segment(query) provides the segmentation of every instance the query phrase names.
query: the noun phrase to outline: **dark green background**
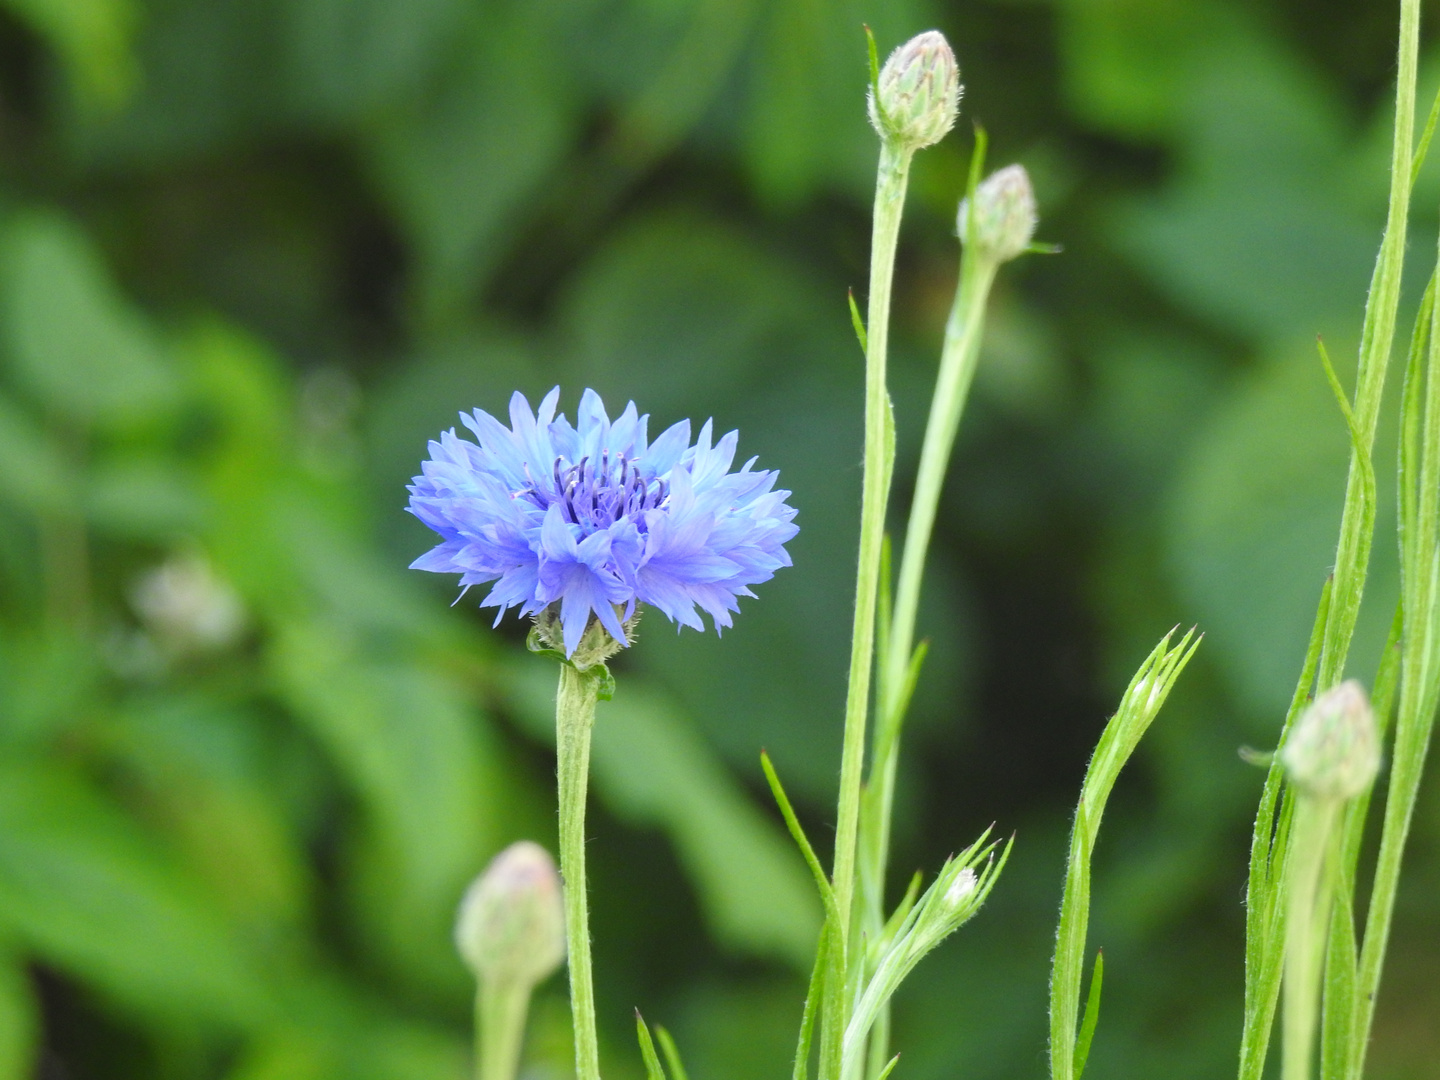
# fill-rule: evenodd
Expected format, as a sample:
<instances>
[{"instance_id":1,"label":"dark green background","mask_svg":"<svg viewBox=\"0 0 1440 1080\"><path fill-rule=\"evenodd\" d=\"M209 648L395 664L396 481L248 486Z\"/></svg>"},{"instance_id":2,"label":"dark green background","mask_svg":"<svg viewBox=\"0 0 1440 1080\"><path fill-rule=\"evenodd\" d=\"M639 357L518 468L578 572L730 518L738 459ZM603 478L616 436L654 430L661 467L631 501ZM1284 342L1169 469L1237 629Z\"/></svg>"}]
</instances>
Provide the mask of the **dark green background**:
<instances>
[{"instance_id":1,"label":"dark green background","mask_svg":"<svg viewBox=\"0 0 1440 1080\"><path fill-rule=\"evenodd\" d=\"M1091 943L1107 950L1104 1012L1087 1076L1178 1079L1232 1075L1239 1029L1244 869L1260 776L1235 749L1273 743L1334 542L1348 447L1311 344L1323 332L1338 360L1351 356L1385 205L1396 4L1309 0L6 0L0 7L0 1078L451 1079L465 1070L469 983L447 940L462 886L503 843L525 835L554 846L549 666L437 579L403 569L430 541L401 507L427 440L464 410L562 384L571 411L584 385L669 421L712 416L795 493L794 559L719 641L648 617L597 732L592 852L597 976L607 1076L638 1077L631 1008L674 1030L696 1080L781 1080L787 1073L818 909L761 786L756 753L768 746L822 848L831 835L858 505L862 361L845 313L846 288L864 293L875 141L864 120L864 22L885 48L934 25L953 41L967 86L959 131L918 159L898 265L893 380L901 434L896 507L903 512L956 264L953 217L976 121L990 131L992 164L1025 163L1041 200L1041 237L1066 249L1004 270L939 523L920 631L934 642L907 741L894 868L933 868L990 822L1018 836L1016 854L983 914L918 970L898 1003L899 1080L1042 1076L1045 991L1068 817L1090 749L1131 670L1169 626L1199 622L1207 640L1118 788L1099 850ZM1440 801L1422 797L1371 1057L1374 1077L1440 1077ZM244 605L244 630L214 648L140 615L135 584L165 560L204 558ZM1368 682L1395 590L1393 515L1385 515L1353 673ZM562 980L538 997L526 1075L558 1080L571 1068ZM1418 186L1408 296L1432 257L1440 166ZM1422 100L1440 84L1440 54L1427 47Z\"/></svg>"}]
</instances>

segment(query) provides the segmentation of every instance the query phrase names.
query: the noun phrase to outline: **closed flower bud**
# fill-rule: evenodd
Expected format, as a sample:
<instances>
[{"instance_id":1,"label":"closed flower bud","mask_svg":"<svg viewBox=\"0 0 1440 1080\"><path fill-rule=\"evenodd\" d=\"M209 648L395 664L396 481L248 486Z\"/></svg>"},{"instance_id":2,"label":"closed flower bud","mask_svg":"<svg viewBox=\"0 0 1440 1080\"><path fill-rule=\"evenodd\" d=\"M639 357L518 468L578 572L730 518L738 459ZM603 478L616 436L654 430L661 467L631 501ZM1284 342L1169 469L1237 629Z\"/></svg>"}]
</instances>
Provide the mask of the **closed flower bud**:
<instances>
[{"instance_id":1,"label":"closed flower bud","mask_svg":"<svg viewBox=\"0 0 1440 1080\"><path fill-rule=\"evenodd\" d=\"M1292 781L1301 792L1319 800L1342 801L1363 794L1375 779L1380 763L1380 746L1374 714L1363 688L1354 680L1348 680L1321 694L1306 710L1296 724L1281 753L1281 759Z\"/></svg>"},{"instance_id":2,"label":"closed flower bud","mask_svg":"<svg viewBox=\"0 0 1440 1080\"><path fill-rule=\"evenodd\" d=\"M976 187L973 232L968 199L961 201L957 217L958 233L964 243L987 253L998 262L1006 262L1023 253L1031 244L1037 223L1036 201L1029 177L1022 165L1014 164L995 172Z\"/></svg>"},{"instance_id":3,"label":"closed flower bud","mask_svg":"<svg viewBox=\"0 0 1440 1080\"><path fill-rule=\"evenodd\" d=\"M518 841L502 851L470 886L461 903L455 931L456 948L468 965L481 980L533 986L555 971L565 957L564 919L560 878L553 859L545 849L531 841Z\"/></svg>"},{"instance_id":4,"label":"closed flower bud","mask_svg":"<svg viewBox=\"0 0 1440 1080\"><path fill-rule=\"evenodd\" d=\"M928 30L897 48L887 60L869 97L870 121L882 138L895 140L913 150L938 143L952 127L957 117L962 89L954 55L942 33Z\"/></svg>"}]
</instances>

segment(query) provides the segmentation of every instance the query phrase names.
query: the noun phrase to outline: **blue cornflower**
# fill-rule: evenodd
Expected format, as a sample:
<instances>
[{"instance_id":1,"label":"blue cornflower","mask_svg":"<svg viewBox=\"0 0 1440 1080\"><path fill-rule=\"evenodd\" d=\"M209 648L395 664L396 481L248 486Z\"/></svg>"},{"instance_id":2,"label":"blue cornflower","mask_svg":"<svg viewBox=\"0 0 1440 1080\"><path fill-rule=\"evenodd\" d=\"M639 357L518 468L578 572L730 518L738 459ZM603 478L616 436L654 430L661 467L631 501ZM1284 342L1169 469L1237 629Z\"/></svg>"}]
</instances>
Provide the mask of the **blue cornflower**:
<instances>
[{"instance_id":1,"label":"blue cornflower","mask_svg":"<svg viewBox=\"0 0 1440 1080\"><path fill-rule=\"evenodd\" d=\"M731 431L712 446L712 422L705 422L693 446L689 420L674 424L652 442L633 402L612 423L594 390L583 394L574 427L557 410L559 387L545 396L536 414L518 391L511 399L509 429L481 409L460 418L479 443L457 437L453 428L429 444L430 457L410 487L410 511L444 539L412 564L412 568L459 575L462 587L494 582L480 606L498 607L496 625L509 607L537 617L557 604L566 656L573 655L594 615L617 644L628 644L623 622L634 616L637 604L651 604L679 624L704 629L697 607L708 613L718 629L729 626L739 598L791 561L783 545L798 532L786 490L775 490L776 471L752 471L755 459L730 473L738 435Z\"/></svg>"}]
</instances>

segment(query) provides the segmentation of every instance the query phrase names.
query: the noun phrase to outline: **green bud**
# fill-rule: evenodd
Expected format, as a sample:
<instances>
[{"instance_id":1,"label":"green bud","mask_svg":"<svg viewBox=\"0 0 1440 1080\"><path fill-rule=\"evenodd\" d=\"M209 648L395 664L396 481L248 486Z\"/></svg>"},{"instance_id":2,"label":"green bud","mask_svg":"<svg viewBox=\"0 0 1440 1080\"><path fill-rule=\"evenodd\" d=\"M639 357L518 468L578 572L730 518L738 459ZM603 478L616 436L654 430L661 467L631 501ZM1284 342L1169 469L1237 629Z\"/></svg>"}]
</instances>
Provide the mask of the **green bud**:
<instances>
[{"instance_id":1,"label":"green bud","mask_svg":"<svg viewBox=\"0 0 1440 1080\"><path fill-rule=\"evenodd\" d=\"M957 218L957 231L963 242L989 254L998 262L1006 262L1025 252L1032 241L1038 220L1035 197L1028 174L1022 165L1014 164L993 173L977 186L972 235L969 199L961 200Z\"/></svg>"},{"instance_id":2,"label":"green bud","mask_svg":"<svg viewBox=\"0 0 1440 1080\"><path fill-rule=\"evenodd\" d=\"M1369 788L1380 767L1380 747L1375 717L1365 692L1356 680L1348 680L1321 694L1300 717L1281 753L1281 759L1291 780L1300 791L1318 800L1341 801L1359 796Z\"/></svg>"},{"instance_id":3,"label":"green bud","mask_svg":"<svg viewBox=\"0 0 1440 1080\"><path fill-rule=\"evenodd\" d=\"M565 958L564 918L560 877L550 853L536 843L521 840L504 849L469 887L461 903L455 930L456 949L479 980L533 986L554 972Z\"/></svg>"},{"instance_id":4,"label":"green bud","mask_svg":"<svg viewBox=\"0 0 1440 1080\"><path fill-rule=\"evenodd\" d=\"M892 139L914 150L936 144L947 134L956 121L962 89L955 57L944 36L937 31L929 31L919 35L897 48L887 60L869 97L869 115L872 124L883 139Z\"/></svg>"}]
</instances>

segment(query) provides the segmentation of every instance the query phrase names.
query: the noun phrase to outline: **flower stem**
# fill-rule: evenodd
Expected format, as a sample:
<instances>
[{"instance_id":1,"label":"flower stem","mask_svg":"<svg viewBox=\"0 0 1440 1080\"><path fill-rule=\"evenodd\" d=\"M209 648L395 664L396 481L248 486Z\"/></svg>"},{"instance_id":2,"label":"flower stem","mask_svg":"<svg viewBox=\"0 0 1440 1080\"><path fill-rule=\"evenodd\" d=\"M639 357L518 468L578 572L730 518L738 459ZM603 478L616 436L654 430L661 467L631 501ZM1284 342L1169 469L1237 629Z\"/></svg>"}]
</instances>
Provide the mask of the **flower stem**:
<instances>
[{"instance_id":1,"label":"flower stem","mask_svg":"<svg viewBox=\"0 0 1440 1080\"><path fill-rule=\"evenodd\" d=\"M604 680L603 666L582 672L567 662L561 664L556 711L558 778L560 869L562 875L572 1014L578 1080L599 1080L598 1043L591 964L585 861L585 816L591 736L597 699Z\"/></svg>"},{"instance_id":2,"label":"flower stem","mask_svg":"<svg viewBox=\"0 0 1440 1080\"><path fill-rule=\"evenodd\" d=\"M852 643L847 693L835 851L832 877L839 924L835 929L840 948L831 959L831 971L839 971L842 977L828 979L822 1026L820 1072L822 1080L838 1077L841 1038L845 1027L846 978L853 955L851 908L856 886L856 856L862 773L874 651L876 611L886 510L893 459L893 421L886 383L886 364L893 271L912 150L887 139L882 142L873 215L866 354L865 429L861 524Z\"/></svg>"},{"instance_id":3,"label":"flower stem","mask_svg":"<svg viewBox=\"0 0 1440 1080\"><path fill-rule=\"evenodd\" d=\"M949 317L906 532L894 609L878 663L877 711L869 779L863 790L859 840L859 873L864 907L863 926L873 936L885 922L884 894L900 737L907 702L914 635L924 566L950 457L978 359L986 305L999 264L977 251L967 250L961 264L960 280ZM888 1004L872 1032L867 1076L878 1076L888 1060Z\"/></svg>"},{"instance_id":4,"label":"flower stem","mask_svg":"<svg viewBox=\"0 0 1440 1080\"><path fill-rule=\"evenodd\" d=\"M1284 978L1282 1080L1309 1080L1320 1004L1321 959L1325 951L1331 900L1331 879L1328 854L1332 848L1337 818L1337 803L1299 795L1295 812L1288 869Z\"/></svg>"},{"instance_id":5,"label":"flower stem","mask_svg":"<svg viewBox=\"0 0 1440 1080\"><path fill-rule=\"evenodd\" d=\"M993 259L968 251L962 261L960 281L947 325L937 381L927 425L906 534L886 654L879 659L879 699L870 782L865 791L861 830L861 879L865 884L870 915L883 921L883 881L887 859L898 747L924 567L947 468L979 355L986 304L998 267Z\"/></svg>"},{"instance_id":6,"label":"flower stem","mask_svg":"<svg viewBox=\"0 0 1440 1080\"><path fill-rule=\"evenodd\" d=\"M475 1080L515 1080L521 1052L531 990L530 985L512 980L482 980L476 998L476 1027Z\"/></svg>"}]
</instances>

